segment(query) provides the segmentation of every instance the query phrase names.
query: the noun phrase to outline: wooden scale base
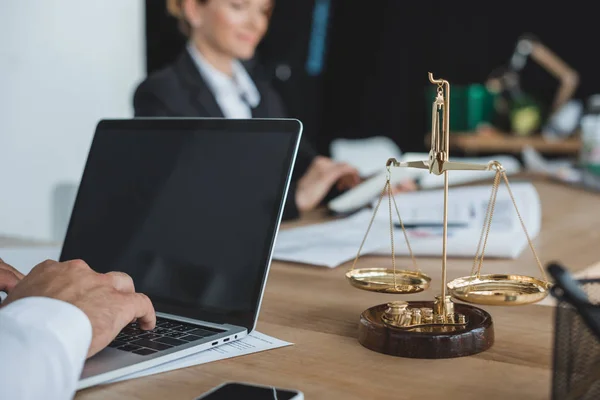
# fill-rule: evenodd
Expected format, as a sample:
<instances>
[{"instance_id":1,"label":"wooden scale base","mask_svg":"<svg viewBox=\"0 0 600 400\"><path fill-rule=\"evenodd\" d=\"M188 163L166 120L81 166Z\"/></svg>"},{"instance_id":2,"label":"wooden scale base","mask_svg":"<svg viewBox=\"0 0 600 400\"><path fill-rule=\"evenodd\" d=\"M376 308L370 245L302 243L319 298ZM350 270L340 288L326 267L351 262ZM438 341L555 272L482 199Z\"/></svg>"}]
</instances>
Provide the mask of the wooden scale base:
<instances>
[{"instance_id":1,"label":"wooden scale base","mask_svg":"<svg viewBox=\"0 0 600 400\"><path fill-rule=\"evenodd\" d=\"M466 327L442 326L430 326L407 330L386 325L382 320L382 316L388 304L380 304L364 311L360 316L359 333L359 341L364 347L377 352L389 355L411 358L436 359L460 357L472 355L489 349L494 344L494 333L492 319L489 313L476 307L464 304L454 304L455 311L466 316L468 322ZM433 308L434 303L430 301L409 301L409 307L424 307Z\"/></svg>"}]
</instances>

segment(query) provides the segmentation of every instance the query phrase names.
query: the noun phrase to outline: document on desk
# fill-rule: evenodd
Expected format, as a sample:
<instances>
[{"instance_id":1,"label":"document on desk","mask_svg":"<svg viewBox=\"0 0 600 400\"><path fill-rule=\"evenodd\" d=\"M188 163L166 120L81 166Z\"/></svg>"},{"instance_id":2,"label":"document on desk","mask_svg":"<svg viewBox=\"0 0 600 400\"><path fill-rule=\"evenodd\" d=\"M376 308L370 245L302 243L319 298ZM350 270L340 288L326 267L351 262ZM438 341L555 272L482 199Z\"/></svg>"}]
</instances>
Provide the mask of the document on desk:
<instances>
[{"instance_id":1,"label":"document on desk","mask_svg":"<svg viewBox=\"0 0 600 400\"><path fill-rule=\"evenodd\" d=\"M348 217L330 222L282 230L278 234L273 257L277 260L302 263L333 268L354 258L364 237L372 215L372 211L367 209ZM382 243L390 243L390 229L389 222L381 221L375 222L363 247L362 253L368 253L382 247Z\"/></svg>"},{"instance_id":2,"label":"document on desk","mask_svg":"<svg viewBox=\"0 0 600 400\"><path fill-rule=\"evenodd\" d=\"M229 343L176 360L132 374L114 380L106 383L112 383L156 374L211 362L250 354L292 345L293 344L255 331L244 338L240 340Z\"/></svg>"},{"instance_id":3,"label":"document on desk","mask_svg":"<svg viewBox=\"0 0 600 400\"><path fill-rule=\"evenodd\" d=\"M373 209L366 209L354 215L331 222L283 230L279 233L273 258L277 260L311 264L333 268L355 257L373 214ZM442 256L443 190L436 189L397 194L395 198L401 218L405 225L412 250L416 256ZM450 188L448 210L448 223L453 225L448 229L447 255L451 257L475 257L491 192L491 185L480 185L471 187ZM506 187L501 183L497 196L490 232L485 251L486 257L517 258L528 245L527 238ZM529 181L510 184L517 206L529 235L533 240L541 229L541 203L535 187ZM360 254L391 255L388 197L384 197ZM409 252L401 228L395 227L394 232L394 245L396 256L407 256ZM394 222L398 223L398 217L392 204Z\"/></svg>"},{"instance_id":4,"label":"document on desk","mask_svg":"<svg viewBox=\"0 0 600 400\"><path fill-rule=\"evenodd\" d=\"M448 228L447 255L451 257L474 257L477 251L491 192L491 185L478 185L469 187L458 187L449 189L448 206L448 222L461 226ZM415 215L420 216L416 226L408 231L409 241L414 254L422 256L442 256L443 190L436 189L399 194L395 196L401 216L409 220ZM528 246L527 238L506 186L501 182L498 191L488 240L485 251L486 257L501 258L517 258ZM536 188L529 182L517 182L510 185L518 209L528 234L533 239L538 235L541 228L541 203ZM409 255L407 244L400 235L395 242L396 255ZM423 222L424 215L434 224L440 224L436 227L417 226ZM372 254L390 255L390 249L383 246L378 250ZM379 214L377 220L388 220L390 216Z\"/></svg>"}]
</instances>

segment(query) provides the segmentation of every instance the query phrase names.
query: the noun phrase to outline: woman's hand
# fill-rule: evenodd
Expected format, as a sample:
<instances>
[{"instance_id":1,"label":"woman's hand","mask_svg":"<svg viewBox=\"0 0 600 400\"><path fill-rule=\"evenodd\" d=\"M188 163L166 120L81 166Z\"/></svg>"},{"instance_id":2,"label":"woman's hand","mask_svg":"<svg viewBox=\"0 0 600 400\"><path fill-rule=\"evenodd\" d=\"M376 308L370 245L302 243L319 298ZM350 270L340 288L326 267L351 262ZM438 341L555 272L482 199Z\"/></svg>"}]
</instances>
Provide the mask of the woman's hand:
<instances>
[{"instance_id":1,"label":"woman's hand","mask_svg":"<svg viewBox=\"0 0 600 400\"><path fill-rule=\"evenodd\" d=\"M312 210L317 207L333 186L337 184L338 190L345 190L353 187L360 183L360 177L357 170L349 164L336 162L329 158L321 156L317 156L310 165L307 171L298 182L296 190L296 205L301 212Z\"/></svg>"}]
</instances>

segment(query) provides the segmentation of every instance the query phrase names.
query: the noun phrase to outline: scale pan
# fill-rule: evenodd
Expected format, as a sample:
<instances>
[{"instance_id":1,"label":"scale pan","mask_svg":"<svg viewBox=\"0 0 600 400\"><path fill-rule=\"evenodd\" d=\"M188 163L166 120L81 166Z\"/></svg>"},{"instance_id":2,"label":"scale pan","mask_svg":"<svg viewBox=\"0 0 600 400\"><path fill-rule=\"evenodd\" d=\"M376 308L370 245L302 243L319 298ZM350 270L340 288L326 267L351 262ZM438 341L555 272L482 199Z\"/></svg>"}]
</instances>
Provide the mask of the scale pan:
<instances>
[{"instance_id":1,"label":"scale pan","mask_svg":"<svg viewBox=\"0 0 600 400\"><path fill-rule=\"evenodd\" d=\"M408 294L421 292L427 289L432 279L421 272L404 270L397 270L381 268L363 268L361 269L353 269L345 274L352 286L364 290L383 293L404 294Z\"/></svg>"},{"instance_id":2,"label":"scale pan","mask_svg":"<svg viewBox=\"0 0 600 400\"><path fill-rule=\"evenodd\" d=\"M548 294L550 287L549 283L532 277L519 275L512 275L493 274L489 275L482 275L478 278L473 276L458 278L448 283L447 286L450 293L453 297L459 300L470 303L484 305L502 305L506 306L515 305L522 305L535 303L545 298Z\"/></svg>"}]
</instances>

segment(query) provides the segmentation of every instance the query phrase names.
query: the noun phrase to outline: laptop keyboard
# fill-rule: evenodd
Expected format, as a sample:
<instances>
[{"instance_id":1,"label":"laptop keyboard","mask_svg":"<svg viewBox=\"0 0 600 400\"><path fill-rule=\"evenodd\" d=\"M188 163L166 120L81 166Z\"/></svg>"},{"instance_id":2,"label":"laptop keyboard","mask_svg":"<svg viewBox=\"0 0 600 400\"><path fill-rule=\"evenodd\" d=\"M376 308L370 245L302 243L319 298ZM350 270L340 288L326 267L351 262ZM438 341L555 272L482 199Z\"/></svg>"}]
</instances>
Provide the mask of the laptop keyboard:
<instances>
[{"instance_id":1,"label":"laptop keyboard","mask_svg":"<svg viewBox=\"0 0 600 400\"><path fill-rule=\"evenodd\" d=\"M194 325L157 317L157 321L155 329L148 331L141 330L137 323L130 324L121 331L114 341L109 344L109 347L141 355L149 355L166 350L215 335L223 331L207 327L201 327Z\"/></svg>"}]
</instances>

